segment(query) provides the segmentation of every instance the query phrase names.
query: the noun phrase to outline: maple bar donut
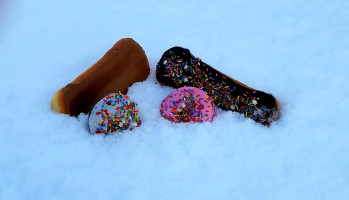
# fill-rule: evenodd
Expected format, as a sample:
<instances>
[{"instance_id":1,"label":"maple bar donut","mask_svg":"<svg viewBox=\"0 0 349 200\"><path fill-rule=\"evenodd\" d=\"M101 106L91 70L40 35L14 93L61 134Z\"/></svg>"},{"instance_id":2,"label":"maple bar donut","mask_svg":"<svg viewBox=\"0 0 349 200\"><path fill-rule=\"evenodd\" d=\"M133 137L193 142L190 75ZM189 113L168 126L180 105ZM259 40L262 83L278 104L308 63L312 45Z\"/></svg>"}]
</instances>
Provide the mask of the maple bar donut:
<instances>
[{"instance_id":1,"label":"maple bar donut","mask_svg":"<svg viewBox=\"0 0 349 200\"><path fill-rule=\"evenodd\" d=\"M214 104L212 100L205 92L200 89L192 87L182 87L171 92L162 102L160 108L160 112L161 116L173 122L179 123L180 122L199 122L212 121L215 114L215 108Z\"/></svg>"},{"instance_id":2,"label":"maple bar donut","mask_svg":"<svg viewBox=\"0 0 349 200\"><path fill-rule=\"evenodd\" d=\"M77 116L81 113L89 113L94 105L108 93L116 93L120 92L126 94L127 90L133 83L146 80L150 72L149 63L145 53L141 46L131 38L125 38L120 40L98 61L69 84L57 91L54 95L51 102L52 109L56 112Z\"/></svg>"},{"instance_id":3,"label":"maple bar donut","mask_svg":"<svg viewBox=\"0 0 349 200\"><path fill-rule=\"evenodd\" d=\"M108 94L96 104L89 115L89 128L91 134L104 134L106 135L128 129L132 130L134 128L140 126L141 122L139 115L139 110L137 104L131 99L126 95L119 93L112 93Z\"/></svg>"},{"instance_id":4,"label":"maple bar donut","mask_svg":"<svg viewBox=\"0 0 349 200\"><path fill-rule=\"evenodd\" d=\"M264 125L270 125L271 122L279 119L280 114L278 102L271 94L256 90L218 71L198 58L194 57L188 49L177 47L173 47L165 52L158 63L156 69L156 77L159 82L164 85L176 88L188 86L199 88L205 91L213 100L218 107L224 110L230 110L238 112L251 119Z\"/></svg>"}]
</instances>

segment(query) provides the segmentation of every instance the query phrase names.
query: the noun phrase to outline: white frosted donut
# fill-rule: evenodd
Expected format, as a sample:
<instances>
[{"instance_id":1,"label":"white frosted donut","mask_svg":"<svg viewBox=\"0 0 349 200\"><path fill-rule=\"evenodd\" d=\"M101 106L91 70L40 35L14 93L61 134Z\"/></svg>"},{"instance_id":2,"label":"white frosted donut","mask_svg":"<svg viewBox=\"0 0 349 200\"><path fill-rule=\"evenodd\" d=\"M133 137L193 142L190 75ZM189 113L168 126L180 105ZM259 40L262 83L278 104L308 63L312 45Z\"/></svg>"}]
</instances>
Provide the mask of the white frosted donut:
<instances>
[{"instance_id":1,"label":"white frosted donut","mask_svg":"<svg viewBox=\"0 0 349 200\"><path fill-rule=\"evenodd\" d=\"M91 134L108 134L125 130L140 126L141 120L138 114L139 111L136 103L126 95L115 93L108 94L95 105L91 112L89 116L89 127Z\"/></svg>"}]
</instances>

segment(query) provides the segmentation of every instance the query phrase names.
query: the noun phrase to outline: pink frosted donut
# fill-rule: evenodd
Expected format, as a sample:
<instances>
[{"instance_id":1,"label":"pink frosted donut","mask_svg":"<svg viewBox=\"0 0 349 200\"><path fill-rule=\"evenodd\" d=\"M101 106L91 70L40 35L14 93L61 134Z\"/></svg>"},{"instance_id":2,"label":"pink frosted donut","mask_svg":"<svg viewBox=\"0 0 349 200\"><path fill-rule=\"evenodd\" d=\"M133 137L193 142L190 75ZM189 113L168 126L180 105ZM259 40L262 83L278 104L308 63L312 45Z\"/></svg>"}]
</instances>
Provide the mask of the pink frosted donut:
<instances>
[{"instance_id":1,"label":"pink frosted donut","mask_svg":"<svg viewBox=\"0 0 349 200\"><path fill-rule=\"evenodd\" d=\"M191 87L182 87L178 89L171 92L162 102L160 109L161 116L173 122L199 122L212 121L215 114L215 109L214 104L211 98L202 90L197 88Z\"/></svg>"}]
</instances>

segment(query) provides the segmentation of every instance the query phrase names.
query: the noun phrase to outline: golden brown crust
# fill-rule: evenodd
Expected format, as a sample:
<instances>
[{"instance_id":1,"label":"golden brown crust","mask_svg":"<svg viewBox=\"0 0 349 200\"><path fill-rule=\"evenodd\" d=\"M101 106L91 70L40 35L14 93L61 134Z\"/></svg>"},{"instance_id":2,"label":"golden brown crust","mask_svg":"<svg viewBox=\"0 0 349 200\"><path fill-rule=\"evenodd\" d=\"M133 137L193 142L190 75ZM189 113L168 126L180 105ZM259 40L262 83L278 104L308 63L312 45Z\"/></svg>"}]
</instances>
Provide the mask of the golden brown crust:
<instances>
[{"instance_id":1,"label":"golden brown crust","mask_svg":"<svg viewBox=\"0 0 349 200\"><path fill-rule=\"evenodd\" d=\"M120 40L98 61L74 80L56 93L52 101L52 107L56 112L68 114L74 116L78 116L81 112L85 113L89 113L95 104L108 93L117 92L126 93L128 88L134 83L140 81L144 81L148 76L150 72L149 63L147 58L141 46L132 39L130 38L125 38ZM53 102L58 100L57 105Z\"/></svg>"},{"instance_id":2,"label":"golden brown crust","mask_svg":"<svg viewBox=\"0 0 349 200\"><path fill-rule=\"evenodd\" d=\"M61 90L58 90L54 95L51 102L51 107L54 111L59 113L63 112L64 108L63 109L63 105L59 104L63 101L62 99Z\"/></svg>"}]
</instances>

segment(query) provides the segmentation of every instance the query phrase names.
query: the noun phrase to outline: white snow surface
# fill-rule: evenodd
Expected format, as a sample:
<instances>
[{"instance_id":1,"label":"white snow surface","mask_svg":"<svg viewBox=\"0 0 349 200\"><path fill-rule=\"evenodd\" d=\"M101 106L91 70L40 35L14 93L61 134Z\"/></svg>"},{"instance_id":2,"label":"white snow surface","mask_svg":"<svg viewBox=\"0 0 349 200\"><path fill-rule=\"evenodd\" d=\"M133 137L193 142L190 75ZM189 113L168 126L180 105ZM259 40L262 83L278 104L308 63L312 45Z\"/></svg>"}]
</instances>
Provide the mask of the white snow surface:
<instances>
[{"instance_id":1,"label":"white snow surface","mask_svg":"<svg viewBox=\"0 0 349 200\"><path fill-rule=\"evenodd\" d=\"M94 1L0 0L0 192L0 200L25 199L33 200L48 199L150 199L218 199L349 199L349 133L348 129L349 97L349 0L288 0L202 1L186 0L148 1L136 0ZM270 127L264 127L238 114L217 109L217 116L212 123L174 124L161 117L159 111L161 102L173 89L159 85L154 75L156 64L164 52L174 46L189 48L193 54L222 72L252 87L272 94L279 100L282 107L282 119ZM143 82L134 84L129 90L128 95L139 104L142 125L134 130L108 136L88 134L87 115L82 114L77 118L51 112L50 102L55 91L66 85L98 60L120 39L126 37L132 37L141 45L147 54L151 67L151 75Z\"/></svg>"}]
</instances>

